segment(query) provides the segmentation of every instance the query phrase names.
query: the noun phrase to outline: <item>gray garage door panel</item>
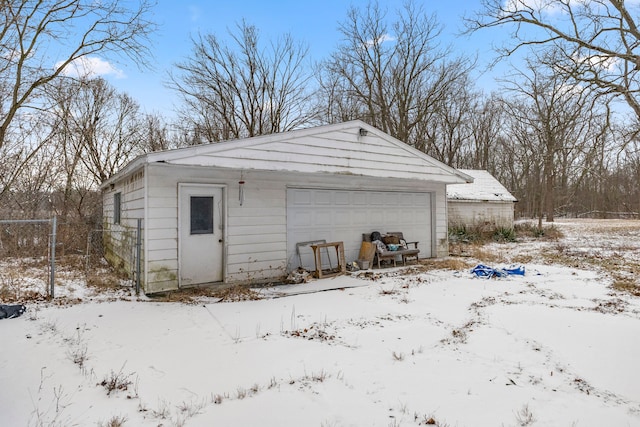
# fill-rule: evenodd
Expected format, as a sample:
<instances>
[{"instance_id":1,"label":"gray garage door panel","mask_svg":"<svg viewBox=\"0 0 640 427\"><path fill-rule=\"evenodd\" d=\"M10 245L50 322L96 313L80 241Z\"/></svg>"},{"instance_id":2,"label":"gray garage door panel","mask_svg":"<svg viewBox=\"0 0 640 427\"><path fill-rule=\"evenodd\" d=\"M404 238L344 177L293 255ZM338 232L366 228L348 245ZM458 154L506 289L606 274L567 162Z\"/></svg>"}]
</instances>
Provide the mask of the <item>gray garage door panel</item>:
<instances>
[{"instance_id":1,"label":"gray garage door panel","mask_svg":"<svg viewBox=\"0 0 640 427\"><path fill-rule=\"evenodd\" d=\"M344 241L346 262L354 261L358 255L362 238L362 233L398 231L402 231L406 239L411 241L416 240L420 242L421 257L431 257L432 221L431 193L370 191L323 189L290 188L287 192L287 237L288 267L291 271L299 266L296 243L323 239L327 241ZM311 252L308 248L302 250L302 265L309 270L314 266Z\"/></svg>"}]
</instances>

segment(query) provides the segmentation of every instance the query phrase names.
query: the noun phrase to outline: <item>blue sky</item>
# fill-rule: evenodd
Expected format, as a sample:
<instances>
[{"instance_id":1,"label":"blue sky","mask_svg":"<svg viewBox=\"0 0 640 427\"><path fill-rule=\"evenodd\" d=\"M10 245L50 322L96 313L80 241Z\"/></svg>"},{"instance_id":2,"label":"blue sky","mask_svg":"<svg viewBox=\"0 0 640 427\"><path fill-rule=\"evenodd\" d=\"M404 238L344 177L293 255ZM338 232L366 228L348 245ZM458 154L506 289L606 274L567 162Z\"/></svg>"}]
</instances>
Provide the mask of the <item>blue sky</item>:
<instances>
[{"instance_id":1,"label":"blue sky","mask_svg":"<svg viewBox=\"0 0 640 427\"><path fill-rule=\"evenodd\" d=\"M102 64L106 72L104 76L118 89L127 93L139 102L145 111L171 115L176 99L175 93L164 85L172 65L184 59L191 51L191 35L212 33L220 37L227 37L227 30L243 20L259 29L262 41L274 40L282 34L289 33L298 41L308 44L310 60L315 61L323 59L335 48L341 38L337 28L340 22L344 21L350 6L365 7L369 0L327 0L323 1L283 0L187 1L159 0L154 9L153 19L160 26L153 36L153 69L140 71L135 65L126 63ZM435 12L443 25L442 44L453 44L455 53L474 56L476 52L482 65L495 55L491 50L492 43L501 43L495 38L501 34L493 29L470 36L457 36L463 29L462 15L471 13L481 7L478 0L416 0L428 12ZM380 5L388 9L390 14L404 4L402 0L380 0ZM491 75L478 76L480 86L491 88L493 79Z\"/></svg>"}]
</instances>

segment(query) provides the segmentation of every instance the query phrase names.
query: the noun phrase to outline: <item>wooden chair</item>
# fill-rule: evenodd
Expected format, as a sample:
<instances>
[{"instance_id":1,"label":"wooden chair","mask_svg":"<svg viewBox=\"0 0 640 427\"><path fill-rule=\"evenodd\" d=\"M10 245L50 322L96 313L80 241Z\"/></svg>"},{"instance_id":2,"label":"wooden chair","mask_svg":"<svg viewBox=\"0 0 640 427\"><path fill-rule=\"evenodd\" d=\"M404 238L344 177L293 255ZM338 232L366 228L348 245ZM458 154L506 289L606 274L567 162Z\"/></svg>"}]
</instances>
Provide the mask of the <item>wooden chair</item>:
<instances>
[{"instance_id":1,"label":"wooden chair","mask_svg":"<svg viewBox=\"0 0 640 427\"><path fill-rule=\"evenodd\" d=\"M402 250L402 261L405 266L407 258L415 258L416 262L419 260L419 252L418 245L419 241L413 241L409 242L404 239L403 232L387 232L386 235L392 235L396 236L401 240L405 240L408 249ZM409 247L413 244L413 248Z\"/></svg>"},{"instance_id":2,"label":"wooden chair","mask_svg":"<svg viewBox=\"0 0 640 427\"><path fill-rule=\"evenodd\" d=\"M418 244L420 242L407 242L407 245L412 244L415 248L399 249L395 251L391 251L387 250L380 252L377 249L375 253L374 263L377 263L379 269L381 267L381 261L386 260L392 261L394 266L397 266L396 258L401 257L403 265L406 265L407 258L416 258L417 262L419 253ZM363 233L362 236L364 242L371 242L371 233ZM396 236L400 239L404 240L402 232L390 232L385 235L392 235Z\"/></svg>"}]
</instances>

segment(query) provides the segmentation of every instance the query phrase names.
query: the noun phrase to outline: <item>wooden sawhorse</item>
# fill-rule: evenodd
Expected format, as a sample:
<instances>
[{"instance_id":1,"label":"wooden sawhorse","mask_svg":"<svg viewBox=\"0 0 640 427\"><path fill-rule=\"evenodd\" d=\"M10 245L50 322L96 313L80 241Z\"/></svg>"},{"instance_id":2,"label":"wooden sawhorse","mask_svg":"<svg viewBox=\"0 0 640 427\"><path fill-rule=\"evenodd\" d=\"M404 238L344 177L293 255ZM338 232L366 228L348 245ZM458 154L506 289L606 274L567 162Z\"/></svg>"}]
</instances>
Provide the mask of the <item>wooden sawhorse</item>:
<instances>
[{"instance_id":1,"label":"wooden sawhorse","mask_svg":"<svg viewBox=\"0 0 640 427\"><path fill-rule=\"evenodd\" d=\"M318 279L325 277L330 277L346 273L346 266L344 254L344 246L342 241L336 242L323 243L311 245L314 254L315 266L315 274ZM322 267L321 253L320 249L334 247L336 251L337 261L338 263L337 268L328 270L323 272Z\"/></svg>"}]
</instances>

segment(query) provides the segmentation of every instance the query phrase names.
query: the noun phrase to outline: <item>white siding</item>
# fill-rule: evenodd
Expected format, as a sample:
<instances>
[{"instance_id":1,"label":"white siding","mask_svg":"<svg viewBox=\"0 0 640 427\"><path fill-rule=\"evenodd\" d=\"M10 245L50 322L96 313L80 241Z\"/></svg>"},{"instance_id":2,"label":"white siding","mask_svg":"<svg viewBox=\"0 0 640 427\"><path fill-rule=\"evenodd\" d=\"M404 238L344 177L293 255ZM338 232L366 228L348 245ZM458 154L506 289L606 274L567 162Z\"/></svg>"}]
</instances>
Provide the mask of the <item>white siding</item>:
<instances>
[{"instance_id":1,"label":"white siding","mask_svg":"<svg viewBox=\"0 0 640 427\"><path fill-rule=\"evenodd\" d=\"M142 169L124 177L114 183L113 187L103 191L103 228L105 232L104 242L105 246L105 255L112 264L124 272L131 274L134 267L137 219L144 219L144 170ZM121 193L121 219L119 224L114 224L114 197L115 193Z\"/></svg>"},{"instance_id":2,"label":"white siding","mask_svg":"<svg viewBox=\"0 0 640 427\"><path fill-rule=\"evenodd\" d=\"M245 182L243 207L239 203L238 190L239 172L233 172L234 179L228 184L227 258L226 262L228 282L246 281L264 281L270 279L278 280L286 274L286 202L283 183L276 174L268 173L263 174L253 173L242 175Z\"/></svg>"},{"instance_id":3,"label":"white siding","mask_svg":"<svg viewBox=\"0 0 640 427\"><path fill-rule=\"evenodd\" d=\"M514 212L514 202L498 202L449 200L448 207L449 222L450 226L458 226L462 225L469 226L482 226L486 225L509 228L513 228Z\"/></svg>"},{"instance_id":4,"label":"white siding","mask_svg":"<svg viewBox=\"0 0 640 427\"><path fill-rule=\"evenodd\" d=\"M149 275L147 286L148 291L155 292L176 287L178 272L178 258L177 187L179 183L203 183L226 185L225 264L224 281L228 283L240 281L263 281L270 278L280 277L285 274L284 261L286 254L286 225L283 184L275 182L266 177L255 178L250 181L245 175L245 203L240 207L238 197L238 183L241 172L216 169L173 166L158 164L149 166L149 178L148 203L151 208L147 219L149 231L148 239Z\"/></svg>"},{"instance_id":5,"label":"white siding","mask_svg":"<svg viewBox=\"0 0 640 427\"><path fill-rule=\"evenodd\" d=\"M432 242L432 252L437 257L443 257L448 256L449 252L448 243L447 205L446 194L446 190L445 186L440 186L434 185L435 211L435 222L434 224L435 230L434 234L435 238Z\"/></svg>"},{"instance_id":6,"label":"white siding","mask_svg":"<svg viewBox=\"0 0 640 427\"><path fill-rule=\"evenodd\" d=\"M145 285L145 292L155 292L176 289L178 281L178 248L177 207L177 185L170 175L157 174L151 164L147 169L148 176L147 203L148 209L146 221L147 233L147 278Z\"/></svg>"},{"instance_id":7,"label":"white siding","mask_svg":"<svg viewBox=\"0 0 640 427\"><path fill-rule=\"evenodd\" d=\"M452 179L443 173L442 167L436 163L431 164L407 149L406 143L401 146L390 145L387 139L373 134L363 138L357 135L357 129L353 129L348 132L335 132L319 134L297 139L236 147L232 150L219 151L170 161L176 164L213 166L223 164L227 167L240 168L247 164L256 163L255 168L305 172L346 173L378 177L389 177L411 179Z\"/></svg>"},{"instance_id":8,"label":"white siding","mask_svg":"<svg viewBox=\"0 0 640 427\"><path fill-rule=\"evenodd\" d=\"M147 221L148 235L147 249L148 265L148 279L145 290L152 293L177 287L178 258L177 247L178 230L177 219L177 183L204 183L225 185L226 212L225 263L224 279L225 283L254 281L259 282L282 279L286 274L287 250L287 215L286 200L287 188L301 185L305 187L358 190L384 190L426 192L433 193L431 204L436 214L432 242L421 242L421 246L431 244L431 254L441 256L448 252L444 185L406 180L375 179L349 175L305 174L274 172L243 171L242 175L245 182L243 207L239 203L238 194L241 171L212 168L157 164L149 164L148 169L148 205L156 207L149 210ZM361 233L372 230L354 230L354 235L360 238Z\"/></svg>"},{"instance_id":9,"label":"white siding","mask_svg":"<svg viewBox=\"0 0 640 427\"><path fill-rule=\"evenodd\" d=\"M125 167L123 174L145 163L152 164L160 162L178 165L289 172L340 174L366 176L377 178L406 179L450 184L471 181L470 177L446 165L373 127L357 120L349 122L255 137L146 154Z\"/></svg>"}]
</instances>

